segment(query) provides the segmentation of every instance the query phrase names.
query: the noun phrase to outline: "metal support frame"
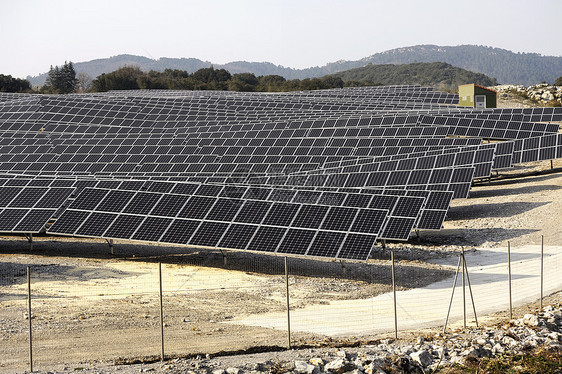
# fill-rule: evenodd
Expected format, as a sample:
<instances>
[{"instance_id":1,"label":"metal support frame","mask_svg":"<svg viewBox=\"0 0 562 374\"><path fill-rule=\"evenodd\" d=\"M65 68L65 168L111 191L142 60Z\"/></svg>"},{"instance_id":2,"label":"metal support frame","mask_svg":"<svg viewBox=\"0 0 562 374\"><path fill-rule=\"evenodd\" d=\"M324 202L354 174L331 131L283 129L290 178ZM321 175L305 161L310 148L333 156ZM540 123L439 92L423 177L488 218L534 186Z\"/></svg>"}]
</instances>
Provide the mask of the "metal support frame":
<instances>
[{"instance_id":1,"label":"metal support frame","mask_svg":"<svg viewBox=\"0 0 562 374\"><path fill-rule=\"evenodd\" d=\"M468 285L471 301L476 325L478 328L478 322L474 299L472 290L465 256L464 249L460 253L453 284L451 297L444 326L443 333L445 333L447 326L454 297L459 272L463 271L462 272L463 301L463 316L464 328L466 329L467 325L466 321L467 317L466 310L466 295L465 293L466 285Z\"/></svg>"},{"instance_id":2,"label":"metal support frame","mask_svg":"<svg viewBox=\"0 0 562 374\"><path fill-rule=\"evenodd\" d=\"M475 306L473 294L470 281L469 274L466 262L465 254L464 253L464 248L462 251L463 262L464 266L464 270L466 274L466 277L472 304L474 317L475 319L476 327L478 327L479 326L478 321L477 314Z\"/></svg>"},{"instance_id":3,"label":"metal support frame","mask_svg":"<svg viewBox=\"0 0 562 374\"><path fill-rule=\"evenodd\" d=\"M449 318L453 300L457 281L462 259L460 255L459 258L457 268L455 275L453 284L451 297L445 322L443 330L443 333L445 333Z\"/></svg>"},{"instance_id":4,"label":"metal support frame","mask_svg":"<svg viewBox=\"0 0 562 374\"><path fill-rule=\"evenodd\" d=\"M220 249L220 251L223 257L223 264L226 268L227 264L227 258L226 251L225 251L222 249Z\"/></svg>"},{"instance_id":5,"label":"metal support frame","mask_svg":"<svg viewBox=\"0 0 562 374\"><path fill-rule=\"evenodd\" d=\"M31 233L27 234L24 234L27 239L29 243L29 250L32 251L33 249L33 234Z\"/></svg>"},{"instance_id":6,"label":"metal support frame","mask_svg":"<svg viewBox=\"0 0 562 374\"><path fill-rule=\"evenodd\" d=\"M105 239L108 244L110 250L110 254L113 255L114 255L114 244L113 239Z\"/></svg>"}]
</instances>

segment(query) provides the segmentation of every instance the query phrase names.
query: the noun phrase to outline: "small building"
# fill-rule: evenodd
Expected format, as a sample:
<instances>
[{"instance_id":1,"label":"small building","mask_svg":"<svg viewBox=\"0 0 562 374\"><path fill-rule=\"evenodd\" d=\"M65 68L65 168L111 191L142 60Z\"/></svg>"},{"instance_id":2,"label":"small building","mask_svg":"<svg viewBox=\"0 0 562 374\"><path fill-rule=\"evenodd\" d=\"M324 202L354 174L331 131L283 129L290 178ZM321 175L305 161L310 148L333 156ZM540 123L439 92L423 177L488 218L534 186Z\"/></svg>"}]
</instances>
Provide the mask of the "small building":
<instances>
[{"instance_id":1,"label":"small building","mask_svg":"<svg viewBox=\"0 0 562 374\"><path fill-rule=\"evenodd\" d=\"M497 108L497 92L493 90L474 84L459 85L459 106L464 106L478 108Z\"/></svg>"}]
</instances>

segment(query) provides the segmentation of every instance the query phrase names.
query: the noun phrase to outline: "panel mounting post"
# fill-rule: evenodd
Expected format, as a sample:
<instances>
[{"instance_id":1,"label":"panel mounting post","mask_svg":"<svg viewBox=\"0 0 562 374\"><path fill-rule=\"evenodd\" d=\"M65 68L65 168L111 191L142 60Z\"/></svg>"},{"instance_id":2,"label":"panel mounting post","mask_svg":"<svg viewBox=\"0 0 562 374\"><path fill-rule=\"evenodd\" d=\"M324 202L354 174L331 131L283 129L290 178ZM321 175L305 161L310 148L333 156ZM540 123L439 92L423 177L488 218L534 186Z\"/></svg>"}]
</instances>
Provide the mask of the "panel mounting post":
<instances>
[{"instance_id":1,"label":"panel mounting post","mask_svg":"<svg viewBox=\"0 0 562 374\"><path fill-rule=\"evenodd\" d=\"M114 248L113 243L114 245L113 239L106 239L107 242L110 249L110 254L113 255L114 255Z\"/></svg>"},{"instance_id":2,"label":"panel mounting post","mask_svg":"<svg viewBox=\"0 0 562 374\"><path fill-rule=\"evenodd\" d=\"M29 250L32 251L33 249L33 234L31 233L27 234L24 234L27 239L29 243Z\"/></svg>"},{"instance_id":3,"label":"panel mounting post","mask_svg":"<svg viewBox=\"0 0 562 374\"><path fill-rule=\"evenodd\" d=\"M227 265L227 260L226 251L225 251L221 249L220 251L223 257L223 263L226 268Z\"/></svg>"}]
</instances>

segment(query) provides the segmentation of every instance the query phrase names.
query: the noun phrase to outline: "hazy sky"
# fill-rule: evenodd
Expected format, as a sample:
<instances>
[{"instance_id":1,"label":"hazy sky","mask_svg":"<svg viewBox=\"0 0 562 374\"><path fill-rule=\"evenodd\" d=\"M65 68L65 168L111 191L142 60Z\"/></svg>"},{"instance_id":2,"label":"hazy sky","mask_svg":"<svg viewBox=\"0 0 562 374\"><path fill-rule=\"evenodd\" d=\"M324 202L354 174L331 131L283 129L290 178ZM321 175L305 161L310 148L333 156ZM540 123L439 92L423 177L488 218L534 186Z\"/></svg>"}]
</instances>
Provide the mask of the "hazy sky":
<instances>
[{"instance_id":1,"label":"hazy sky","mask_svg":"<svg viewBox=\"0 0 562 374\"><path fill-rule=\"evenodd\" d=\"M22 78L48 71L50 65L61 65L66 61L80 62L127 53L155 58L166 57L192 57L216 63L242 60L259 62L263 61L294 68L317 66L342 59L355 60L390 49L421 44L453 45L468 44L485 45L520 52L531 52L562 57L561 26L562 0L479 0L465 1L441 0L233 0L24 0L0 0L0 43L2 50L0 57L0 73Z\"/></svg>"}]
</instances>

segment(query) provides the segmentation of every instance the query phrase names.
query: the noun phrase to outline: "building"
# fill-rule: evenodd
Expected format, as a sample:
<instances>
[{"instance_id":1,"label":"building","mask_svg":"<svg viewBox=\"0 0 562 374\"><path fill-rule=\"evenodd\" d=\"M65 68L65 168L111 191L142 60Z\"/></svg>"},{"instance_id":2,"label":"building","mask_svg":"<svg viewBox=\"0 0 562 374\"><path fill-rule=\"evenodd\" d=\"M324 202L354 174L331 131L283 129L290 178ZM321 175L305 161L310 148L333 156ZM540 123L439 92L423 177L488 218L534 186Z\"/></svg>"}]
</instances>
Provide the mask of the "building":
<instances>
[{"instance_id":1,"label":"building","mask_svg":"<svg viewBox=\"0 0 562 374\"><path fill-rule=\"evenodd\" d=\"M464 106L478 108L497 108L497 92L493 90L474 84L459 85L459 106Z\"/></svg>"}]
</instances>

